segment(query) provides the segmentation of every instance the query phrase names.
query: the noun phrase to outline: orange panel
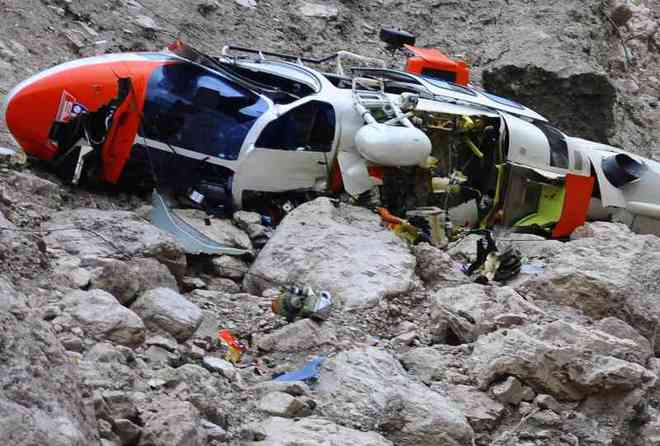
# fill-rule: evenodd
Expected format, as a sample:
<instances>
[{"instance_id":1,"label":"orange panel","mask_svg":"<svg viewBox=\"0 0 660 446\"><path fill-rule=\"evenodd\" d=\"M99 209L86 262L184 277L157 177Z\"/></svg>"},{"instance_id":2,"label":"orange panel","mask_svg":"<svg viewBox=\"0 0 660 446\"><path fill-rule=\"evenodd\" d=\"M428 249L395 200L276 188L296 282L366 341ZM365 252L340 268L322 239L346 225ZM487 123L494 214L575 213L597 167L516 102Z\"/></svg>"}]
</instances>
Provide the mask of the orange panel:
<instances>
[{"instance_id":1,"label":"orange panel","mask_svg":"<svg viewBox=\"0 0 660 446\"><path fill-rule=\"evenodd\" d=\"M565 187L566 191L561 218L552 232L552 236L557 238L569 236L574 230L585 223L587 216L592 195L595 178L568 174L565 181Z\"/></svg>"},{"instance_id":2,"label":"orange panel","mask_svg":"<svg viewBox=\"0 0 660 446\"><path fill-rule=\"evenodd\" d=\"M140 125L149 77L155 68L170 62L161 60L157 61L125 62L126 68L130 73L132 84L131 92L125 101L116 112L113 127L103 148L102 154L103 158L103 179L114 184L119 180L123 169L130 156L132 147Z\"/></svg>"},{"instance_id":3,"label":"orange panel","mask_svg":"<svg viewBox=\"0 0 660 446\"><path fill-rule=\"evenodd\" d=\"M415 74L421 75L426 70L433 70L454 73L456 84L469 85L469 69L464 61L453 61L437 49L419 48L407 45L405 47L417 56L409 58L406 65L406 71Z\"/></svg>"}]
</instances>

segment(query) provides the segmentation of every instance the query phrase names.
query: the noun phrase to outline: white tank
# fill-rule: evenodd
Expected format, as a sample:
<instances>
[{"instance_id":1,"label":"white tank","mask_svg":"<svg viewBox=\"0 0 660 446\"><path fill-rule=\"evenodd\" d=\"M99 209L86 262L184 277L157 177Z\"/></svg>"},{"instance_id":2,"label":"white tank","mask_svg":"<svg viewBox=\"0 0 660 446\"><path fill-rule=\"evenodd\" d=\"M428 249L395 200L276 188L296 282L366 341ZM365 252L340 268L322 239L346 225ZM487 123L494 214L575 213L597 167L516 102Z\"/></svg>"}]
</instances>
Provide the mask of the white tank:
<instances>
[{"instance_id":1,"label":"white tank","mask_svg":"<svg viewBox=\"0 0 660 446\"><path fill-rule=\"evenodd\" d=\"M412 166L417 165L425 161L431 153L432 147L431 142L424 132L417 128L387 125L379 123L364 125L355 135L355 144L360 154L369 161L375 164L392 167L401 166Z\"/></svg>"}]
</instances>

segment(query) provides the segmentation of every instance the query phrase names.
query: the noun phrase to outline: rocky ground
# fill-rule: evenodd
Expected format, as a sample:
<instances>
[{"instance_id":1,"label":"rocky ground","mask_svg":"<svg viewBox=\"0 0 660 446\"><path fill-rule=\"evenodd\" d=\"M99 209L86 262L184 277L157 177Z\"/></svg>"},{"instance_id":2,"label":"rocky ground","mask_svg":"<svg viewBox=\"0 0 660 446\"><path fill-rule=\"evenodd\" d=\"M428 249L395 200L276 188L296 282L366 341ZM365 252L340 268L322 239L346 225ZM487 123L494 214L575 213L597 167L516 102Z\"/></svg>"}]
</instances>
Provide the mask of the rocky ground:
<instances>
[{"instance_id":1,"label":"rocky ground","mask_svg":"<svg viewBox=\"0 0 660 446\"><path fill-rule=\"evenodd\" d=\"M63 185L38 166L0 166L0 439L2 444L69 446L292 445L511 446L639 446L660 445L659 324L660 238L632 234L623 226L610 223L589 223L565 243L518 235L499 235L500 244L516 244L531 268L508 284L475 285L458 268L474 255L475 239L465 239L445 252L424 244L411 249L380 225L376 214L321 198L299 207L285 219L262 249L264 229L254 215L238 214L233 221L215 222L235 245L255 249L252 261L186 256L176 242L146 221L148 197L75 189ZM225 42L320 54L341 48L376 53L379 25L397 25L419 32L421 42L467 55L476 68L476 81L528 103L577 134L622 145L641 154L660 154L658 118L658 2L630 2L631 20L612 15L612 4L595 0L532 2L519 0L318 2L245 0L237 1L0 1L0 88L4 91L33 71L74 57L106 51L158 48L178 34L212 52ZM280 283L303 284L330 291L338 302L329 320L319 323L305 318L289 323L271 312L272 287ZM250 348L236 365L225 361L215 335L219 329L229 329ZM281 382L273 378L324 357L317 380ZM0 145L11 143L0 131Z\"/></svg>"},{"instance_id":2,"label":"rocky ground","mask_svg":"<svg viewBox=\"0 0 660 446\"><path fill-rule=\"evenodd\" d=\"M372 212L321 198L301 206L287 217L252 262L226 257L187 257L173 240L143 219L149 204L136 197L119 198L68 189L39 170L6 168L2 171L0 295L2 334L1 352L0 435L4 444L92 445L115 446L356 444L361 445L660 445L660 388L657 384L660 256L660 238L633 234L622 225L592 222L576 232L570 242L551 241L528 235L499 235L500 244L516 244L533 270L506 284L478 285L470 282L459 267L474 255L476 241L468 237L445 252L424 243L412 249L382 226ZM270 310L273 287L280 283L303 284L330 291L337 302L330 319L323 323L303 318L289 324ZM233 221L218 222L240 247L259 241L258 216L238 212ZM228 363L215 334L227 328L249 348L237 364ZM323 358L317 380L280 382L273 378L298 369L314 358Z\"/></svg>"}]
</instances>

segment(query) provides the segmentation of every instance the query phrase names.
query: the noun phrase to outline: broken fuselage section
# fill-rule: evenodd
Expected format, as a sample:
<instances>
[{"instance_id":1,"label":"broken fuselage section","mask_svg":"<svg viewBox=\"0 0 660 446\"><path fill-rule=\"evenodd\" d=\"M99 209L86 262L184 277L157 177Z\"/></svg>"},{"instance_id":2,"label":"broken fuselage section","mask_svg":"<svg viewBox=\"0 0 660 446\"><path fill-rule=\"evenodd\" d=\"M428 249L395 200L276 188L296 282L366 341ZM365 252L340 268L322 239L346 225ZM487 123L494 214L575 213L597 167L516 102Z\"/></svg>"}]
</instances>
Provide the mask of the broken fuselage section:
<instances>
[{"instance_id":1,"label":"broken fuselage section","mask_svg":"<svg viewBox=\"0 0 660 446\"><path fill-rule=\"evenodd\" d=\"M439 243L457 228L480 228L502 224L557 237L567 236L589 217L602 218L621 211L643 218L660 219L660 201L654 193L659 183L660 165L611 147L567 136L550 126L541 115L515 102L455 82L384 68L362 68L326 73L308 67L301 58L295 62L232 56L209 57L178 42L165 52L108 55L71 62L40 73L17 86L5 99L6 124L21 147L30 155L53 162L74 183L87 177L138 188L170 190L185 203L219 215L247 207L263 212L286 211L297 203L319 195L343 196L374 207L385 206L398 216L421 215L435 221Z\"/></svg>"}]
</instances>

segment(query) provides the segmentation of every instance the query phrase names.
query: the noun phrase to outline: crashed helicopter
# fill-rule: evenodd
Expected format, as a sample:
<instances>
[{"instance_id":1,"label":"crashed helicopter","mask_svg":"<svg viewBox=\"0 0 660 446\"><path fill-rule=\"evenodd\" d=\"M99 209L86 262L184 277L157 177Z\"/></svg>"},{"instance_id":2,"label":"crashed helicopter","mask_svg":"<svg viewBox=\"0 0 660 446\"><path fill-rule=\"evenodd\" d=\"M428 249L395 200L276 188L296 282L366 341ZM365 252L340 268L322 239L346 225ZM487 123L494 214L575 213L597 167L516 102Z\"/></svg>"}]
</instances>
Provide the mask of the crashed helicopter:
<instances>
[{"instance_id":1,"label":"crashed helicopter","mask_svg":"<svg viewBox=\"0 0 660 446\"><path fill-rule=\"evenodd\" d=\"M401 31L381 30L381 38L394 50L407 51L406 71L388 68L386 62L341 52L325 59L312 59L229 46L218 56L208 56L178 41L162 52L111 54L69 62L41 72L19 84L6 96L3 107L7 127L26 154L51 162L61 176L75 184L92 179L136 187L167 189L189 205L220 215L241 208L283 213L313 196L347 194L352 200L406 217L422 216L431 222L434 243L444 243L455 227L482 228L500 224L557 238L565 237L589 218L602 219L617 214L641 231L651 231L660 217L660 163L606 145L567 136L549 124L547 119L525 106L471 86L467 65L449 59L437 50L414 47L414 36ZM231 252L194 232L175 216L161 194L155 194L155 223L186 239L201 252ZM334 61L336 72L321 71L323 65ZM348 60L364 62L363 66L344 67Z\"/></svg>"}]
</instances>

